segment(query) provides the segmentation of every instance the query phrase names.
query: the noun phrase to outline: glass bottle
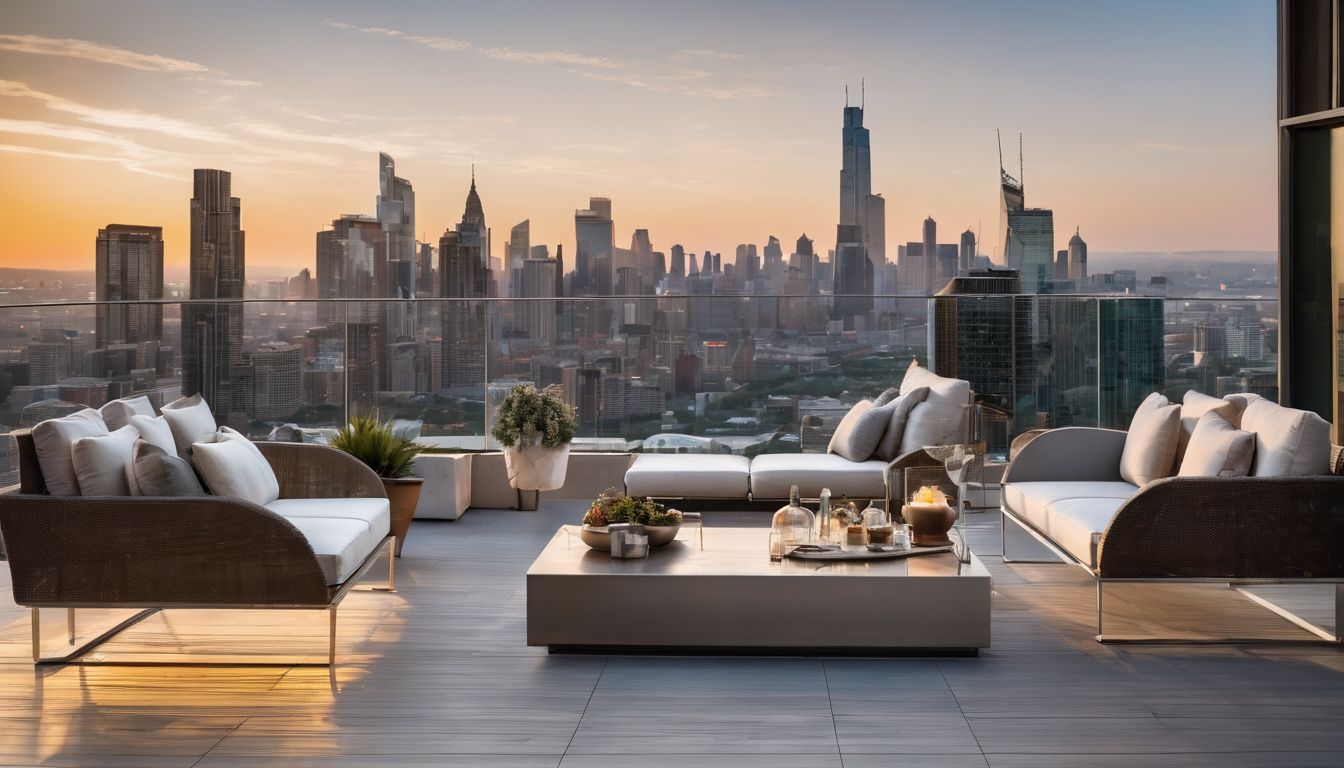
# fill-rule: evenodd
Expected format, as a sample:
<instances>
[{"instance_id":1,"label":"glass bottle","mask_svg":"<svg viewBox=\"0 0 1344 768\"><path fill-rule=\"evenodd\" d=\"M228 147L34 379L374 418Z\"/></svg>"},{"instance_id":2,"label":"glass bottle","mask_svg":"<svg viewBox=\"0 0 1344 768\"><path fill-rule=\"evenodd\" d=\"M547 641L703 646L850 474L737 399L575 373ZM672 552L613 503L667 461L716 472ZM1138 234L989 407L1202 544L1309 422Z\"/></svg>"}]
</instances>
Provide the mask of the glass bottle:
<instances>
[{"instance_id":1,"label":"glass bottle","mask_svg":"<svg viewBox=\"0 0 1344 768\"><path fill-rule=\"evenodd\" d=\"M772 518L772 531L779 533L780 555L786 554L790 547L812 542L816 517L811 511L801 506L798 487L796 485L791 487L789 504L779 509Z\"/></svg>"}]
</instances>

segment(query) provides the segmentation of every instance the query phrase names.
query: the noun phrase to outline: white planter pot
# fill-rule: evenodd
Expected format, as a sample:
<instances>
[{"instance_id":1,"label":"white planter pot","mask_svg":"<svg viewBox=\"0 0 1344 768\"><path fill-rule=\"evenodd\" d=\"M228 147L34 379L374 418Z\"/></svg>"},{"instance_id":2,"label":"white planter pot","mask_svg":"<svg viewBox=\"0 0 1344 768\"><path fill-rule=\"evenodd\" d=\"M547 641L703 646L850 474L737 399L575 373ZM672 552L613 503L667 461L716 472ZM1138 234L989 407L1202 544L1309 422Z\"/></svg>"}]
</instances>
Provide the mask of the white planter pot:
<instances>
[{"instance_id":1,"label":"white planter pot","mask_svg":"<svg viewBox=\"0 0 1344 768\"><path fill-rule=\"evenodd\" d=\"M559 489L564 485L570 451L569 443L553 449L535 444L503 448L507 475L511 487L521 490L550 491Z\"/></svg>"}]
</instances>

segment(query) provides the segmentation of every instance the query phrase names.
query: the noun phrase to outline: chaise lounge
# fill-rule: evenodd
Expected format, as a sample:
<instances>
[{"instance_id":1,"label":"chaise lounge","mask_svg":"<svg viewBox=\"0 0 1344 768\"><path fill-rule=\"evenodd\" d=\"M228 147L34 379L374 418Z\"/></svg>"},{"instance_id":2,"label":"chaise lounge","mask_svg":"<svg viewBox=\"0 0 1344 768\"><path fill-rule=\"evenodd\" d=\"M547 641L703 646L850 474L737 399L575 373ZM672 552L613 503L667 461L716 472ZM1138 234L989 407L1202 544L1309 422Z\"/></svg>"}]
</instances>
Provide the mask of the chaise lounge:
<instances>
[{"instance_id":1,"label":"chaise lounge","mask_svg":"<svg viewBox=\"0 0 1344 768\"><path fill-rule=\"evenodd\" d=\"M1005 473L1002 490L1004 562L1067 562L1084 568L1096 581L1096 637L1103 642L1163 640L1159 638L1107 635L1104 629L1104 585L1122 582L1226 582L1254 601L1329 642L1340 643L1344 613L1344 477L1334 476L1328 423L1312 413L1286 408L1254 395L1233 395L1221 400L1190 391L1179 406L1154 393L1138 408L1128 432L1093 428L1060 428L1041 433L1015 453ZM1244 588L1266 583L1334 584L1336 625L1333 630L1314 625ZM1007 522L1031 535L1059 558L1046 561L1014 558L1009 553Z\"/></svg>"}]
</instances>

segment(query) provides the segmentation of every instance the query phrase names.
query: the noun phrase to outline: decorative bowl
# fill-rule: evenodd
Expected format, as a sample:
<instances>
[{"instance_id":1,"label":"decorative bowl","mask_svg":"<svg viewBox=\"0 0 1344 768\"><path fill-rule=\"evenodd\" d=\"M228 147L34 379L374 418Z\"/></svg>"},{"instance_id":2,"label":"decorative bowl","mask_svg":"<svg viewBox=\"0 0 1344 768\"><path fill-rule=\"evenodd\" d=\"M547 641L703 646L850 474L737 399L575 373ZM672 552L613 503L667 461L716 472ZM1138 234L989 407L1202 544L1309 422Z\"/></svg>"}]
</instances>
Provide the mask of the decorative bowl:
<instances>
[{"instance_id":1,"label":"decorative bowl","mask_svg":"<svg viewBox=\"0 0 1344 768\"><path fill-rule=\"evenodd\" d=\"M581 529L580 536L581 540L592 549L610 551L610 535L607 526L598 527L585 525ZM649 547L654 548L664 546L672 542L677 536L680 526L646 526L645 530L649 540Z\"/></svg>"}]
</instances>

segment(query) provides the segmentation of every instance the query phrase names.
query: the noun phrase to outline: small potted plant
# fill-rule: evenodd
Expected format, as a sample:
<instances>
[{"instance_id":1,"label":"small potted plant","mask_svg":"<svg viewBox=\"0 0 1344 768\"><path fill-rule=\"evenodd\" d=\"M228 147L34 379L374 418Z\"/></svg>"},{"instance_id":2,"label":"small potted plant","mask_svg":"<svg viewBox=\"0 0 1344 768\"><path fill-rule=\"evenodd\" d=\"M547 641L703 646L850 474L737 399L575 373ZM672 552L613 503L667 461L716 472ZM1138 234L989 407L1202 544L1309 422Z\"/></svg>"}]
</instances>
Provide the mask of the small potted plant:
<instances>
[{"instance_id":1,"label":"small potted plant","mask_svg":"<svg viewBox=\"0 0 1344 768\"><path fill-rule=\"evenodd\" d=\"M371 468L382 480L390 505L392 534L396 536L395 553L399 558L420 496L423 478L411 477L415 458L421 448L415 443L397 434L391 424L367 417L358 417L353 419L331 439L330 445L353 456Z\"/></svg>"},{"instance_id":2,"label":"small potted plant","mask_svg":"<svg viewBox=\"0 0 1344 768\"><path fill-rule=\"evenodd\" d=\"M621 493L613 488L609 488L594 501L584 516L581 539L593 549L610 550L610 543L608 526L614 523L638 523L645 526L650 547L660 547L674 540L683 520L680 511L669 509L649 499L637 499Z\"/></svg>"},{"instance_id":3,"label":"small potted plant","mask_svg":"<svg viewBox=\"0 0 1344 768\"><path fill-rule=\"evenodd\" d=\"M503 447L509 485L519 491L520 509L536 509L539 492L558 489L564 485L571 443L577 427L574 409L563 399L561 388L553 386L540 390L529 384L515 386L502 402L491 434ZM533 492L524 496L523 491Z\"/></svg>"}]
</instances>

